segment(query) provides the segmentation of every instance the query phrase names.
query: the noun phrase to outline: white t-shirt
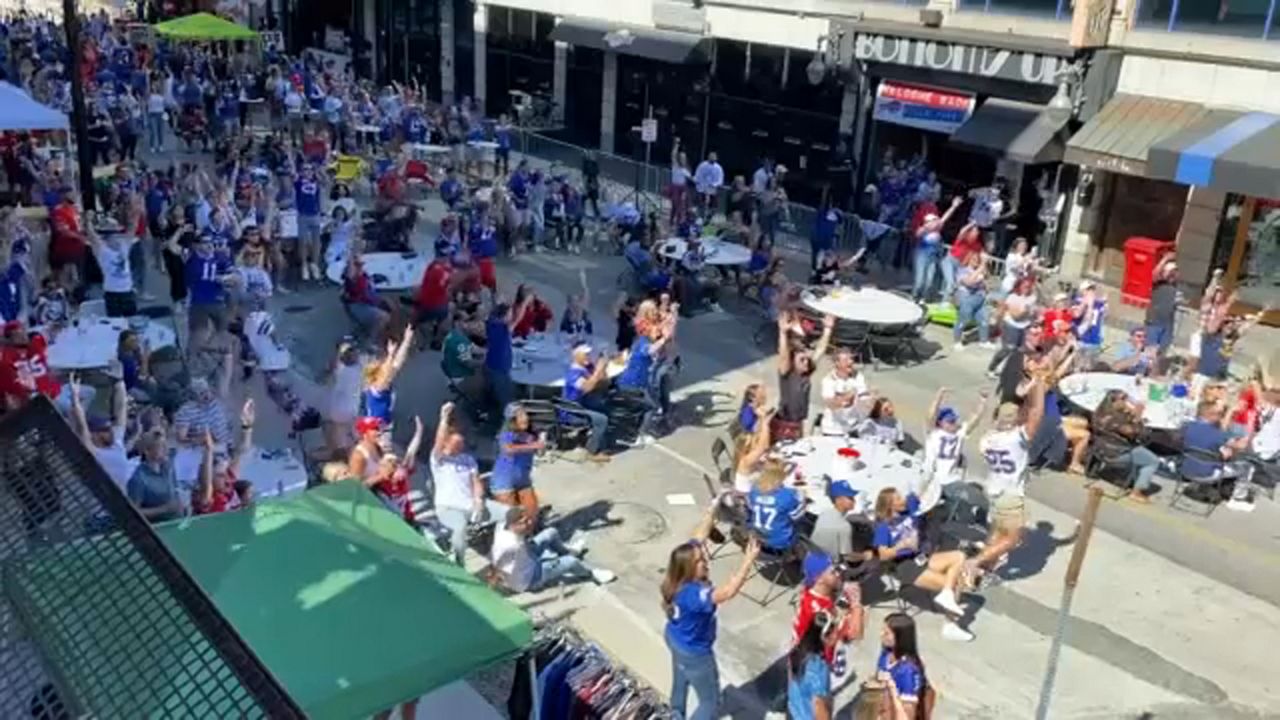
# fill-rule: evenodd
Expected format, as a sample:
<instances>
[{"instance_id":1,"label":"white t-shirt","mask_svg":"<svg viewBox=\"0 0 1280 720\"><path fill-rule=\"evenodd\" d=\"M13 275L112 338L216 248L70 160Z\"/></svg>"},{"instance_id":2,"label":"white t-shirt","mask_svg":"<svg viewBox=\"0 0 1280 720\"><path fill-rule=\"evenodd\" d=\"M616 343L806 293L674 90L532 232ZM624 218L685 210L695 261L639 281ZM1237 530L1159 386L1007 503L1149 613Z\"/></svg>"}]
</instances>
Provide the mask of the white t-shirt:
<instances>
[{"instance_id":1,"label":"white t-shirt","mask_svg":"<svg viewBox=\"0 0 1280 720\"><path fill-rule=\"evenodd\" d=\"M688 169L683 166L673 164L671 170L671 181L674 186L686 186L692 177Z\"/></svg>"},{"instance_id":2,"label":"white t-shirt","mask_svg":"<svg viewBox=\"0 0 1280 720\"><path fill-rule=\"evenodd\" d=\"M103 275L103 288L105 292L118 293L133 292L133 281L129 258L129 250L137 238L131 237L120 238L118 247L114 248L105 242L95 245L94 253Z\"/></svg>"},{"instance_id":3,"label":"white t-shirt","mask_svg":"<svg viewBox=\"0 0 1280 720\"><path fill-rule=\"evenodd\" d=\"M931 480L941 484L949 484L962 479L961 469L963 461L963 438L967 429L963 424L957 432L950 432L940 429L933 430L926 439L925 448L925 467L928 473L927 481Z\"/></svg>"},{"instance_id":4,"label":"white t-shirt","mask_svg":"<svg viewBox=\"0 0 1280 720\"><path fill-rule=\"evenodd\" d=\"M464 453L454 456L441 456L433 451L430 457L430 467L434 488L434 507L439 508L448 508L469 511L474 505L473 479L478 470L478 466L475 460L470 454Z\"/></svg>"},{"instance_id":5,"label":"white t-shirt","mask_svg":"<svg viewBox=\"0 0 1280 720\"><path fill-rule=\"evenodd\" d=\"M153 92L148 96L147 105L148 113L157 115L163 113L166 108L166 103L165 96L157 92Z\"/></svg>"},{"instance_id":6,"label":"white t-shirt","mask_svg":"<svg viewBox=\"0 0 1280 720\"><path fill-rule=\"evenodd\" d=\"M123 491L137 466L137 462L128 458L123 443L124 429L120 427L113 427L112 445L105 448L94 445L91 449L91 453L106 473Z\"/></svg>"},{"instance_id":7,"label":"white t-shirt","mask_svg":"<svg viewBox=\"0 0 1280 720\"><path fill-rule=\"evenodd\" d=\"M1033 258L1030 252L1024 253L1017 253L1010 251L1005 258L1004 274L1001 283L1001 289L1007 293L1012 293L1017 281L1027 273Z\"/></svg>"},{"instance_id":8,"label":"white t-shirt","mask_svg":"<svg viewBox=\"0 0 1280 720\"><path fill-rule=\"evenodd\" d=\"M1260 428L1253 438L1252 447L1254 453L1264 460L1269 461L1276 459L1280 452L1280 408L1274 407L1262 408Z\"/></svg>"},{"instance_id":9,"label":"white t-shirt","mask_svg":"<svg viewBox=\"0 0 1280 720\"><path fill-rule=\"evenodd\" d=\"M304 99L301 94L297 93L296 90L288 93L284 99L284 104L288 113L292 115L301 115L304 101Z\"/></svg>"},{"instance_id":10,"label":"white t-shirt","mask_svg":"<svg viewBox=\"0 0 1280 720\"><path fill-rule=\"evenodd\" d=\"M1005 316L1004 322L1013 328L1026 329L1034 319L1035 314L1031 311L1036 301L1034 294L1023 295L1011 294L1004 301L1009 311Z\"/></svg>"},{"instance_id":11,"label":"white t-shirt","mask_svg":"<svg viewBox=\"0 0 1280 720\"><path fill-rule=\"evenodd\" d=\"M507 587L518 592L526 591L533 583L536 571L535 558L533 558L528 546L524 539L505 527L495 529L491 552L491 563L502 576Z\"/></svg>"},{"instance_id":12,"label":"white t-shirt","mask_svg":"<svg viewBox=\"0 0 1280 720\"><path fill-rule=\"evenodd\" d=\"M855 430L863 414L858 402L856 402L848 407L836 409L824 407L820 430L825 435L845 435ZM829 402L839 395L853 392L857 398L867 394L868 390L864 377L860 372L846 378L841 378L833 371L824 377L821 383L821 396L824 402Z\"/></svg>"},{"instance_id":13,"label":"white t-shirt","mask_svg":"<svg viewBox=\"0 0 1280 720\"><path fill-rule=\"evenodd\" d=\"M1005 431L990 431L981 441L980 448L988 465L988 474L986 490L989 497L994 498L1004 495L1024 496L1026 479L1029 462L1029 442L1023 426Z\"/></svg>"},{"instance_id":14,"label":"white t-shirt","mask_svg":"<svg viewBox=\"0 0 1280 720\"><path fill-rule=\"evenodd\" d=\"M292 239L299 237L298 212L294 209L282 209L277 212L279 237Z\"/></svg>"},{"instance_id":15,"label":"white t-shirt","mask_svg":"<svg viewBox=\"0 0 1280 720\"><path fill-rule=\"evenodd\" d=\"M984 229L989 228L1004 211L1004 202L994 188L983 188L976 195L969 219L979 227Z\"/></svg>"},{"instance_id":16,"label":"white t-shirt","mask_svg":"<svg viewBox=\"0 0 1280 720\"><path fill-rule=\"evenodd\" d=\"M363 382L363 371L360 362L347 366L339 361L328 389L328 396L326 420L340 424L348 424L358 418Z\"/></svg>"}]
</instances>

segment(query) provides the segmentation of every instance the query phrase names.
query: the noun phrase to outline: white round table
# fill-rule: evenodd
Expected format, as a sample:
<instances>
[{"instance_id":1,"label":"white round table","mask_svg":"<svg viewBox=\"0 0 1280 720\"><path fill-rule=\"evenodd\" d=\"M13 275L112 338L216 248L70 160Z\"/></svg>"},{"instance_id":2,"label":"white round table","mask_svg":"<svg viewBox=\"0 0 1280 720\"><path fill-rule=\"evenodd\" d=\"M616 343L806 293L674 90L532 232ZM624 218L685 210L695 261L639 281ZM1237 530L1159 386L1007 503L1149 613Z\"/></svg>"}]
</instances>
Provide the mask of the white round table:
<instances>
[{"instance_id":1,"label":"white round table","mask_svg":"<svg viewBox=\"0 0 1280 720\"><path fill-rule=\"evenodd\" d=\"M279 342L274 332L274 322L270 314L264 311L256 311L248 314L244 322L244 331L257 362L258 368L267 372L286 371L291 365L291 352Z\"/></svg>"},{"instance_id":2,"label":"white round table","mask_svg":"<svg viewBox=\"0 0 1280 720\"><path fill-rule=\"evenodd\" d=\"M1064 398L1076 406L1090 413L1095 412L1109 391L1120 390L1130 397L1130 401L1143 405L1143 418L1145 426L1152 429L1168 431L1177 430L1188 420L1194 417L1196 403L1188 397L1174 399L1169 392L1169 383L1148 380L1125 374L1105 372L1085 372L1070 375L1060 380L1058 388ZM1150 388L1153 384L1163 388L1162 399L1155 401L1150 400Z\"/></svg>"},{"instance_id":3,"label":"white round table","mask_svg":"<svg viewBox=\"0 0 1280 720\"><path fill-rule=\"evenodd\" d=\"M487 151L495 151L499 146L498 142L490 141L471 141L467 143L469 146L478 150Z\"/></svg>"},{"instance_id":4,"label":"white round table","mask_svg":"<svg viewBox=\"0 0 1280 720\"><path fill-rule=\"evenodd\" d=\"M877 494L885 488L892 487L904 494L921 491L922 469L916 458L895 447L863 439L820 436L812 436L790 443L780 444L773 451L776 456L791 464L793 469L787 480L788 485L802 490L810 501L809 508L811 512L817 513L831 506L823 477L828 477L832 482L843 481L859 492L855 499L860 511L873 510ZM840 456L838 451L846 446L860 452L860 457L854 460ZM928 511L929 507L922 507L921 512Z\"/></svg>"},{"instance_id":5,"label":"white round table","mask_svg":"<svg viewBox=\"0 0 1280 720\"><path fill-rule=\"evenodd\" d=\"M253 484L255 498L265 498L296 493L306 489L308 480L308 474L305 464L295 456L291 448L287 448L269 451L254 447L244 453L241 458L238 477Z\"/></svg>"},{"instance_id":6,"label":"white round table","mask_svg":"<svg viewBox=\"0 0 1280 720\"><path fill-rule=\"evenodd\" d=\"M64 328L51 339L47 351L48 367L63 370L88 370L108 367L118 356L117 350L120 333L130 328L128 318L89 317ZM175 334L172 327L155 320L149 320L139 333L145 347L152 351L175 344ZM32 332L46 333L40 328L32 328Z\"/></svg>"},{"instance_id":7,"label":"white round table","mask_svg":"<svg viewBox=\"0 0 1280 720\"><path fill-rule=\"evenodd\" d=\"M364 271L372 279L377 290L384 291L396 291L415 288L420 284L423 274L433 255L416 251L411 253L380 252L363 254ZM326 267L326 275L331 282L342 285L346 268L346 259L336 259Z\"/></svg>"},{"instance_id":8,"label":"white round table","mask_svg":"<svg viewBox=\"0 0 1280 720\"><path fill-rule=\"evenodd\" d=\"M413 143L408 146L416 155L427 156L448 154L452 151L448 146L420 143Z\"/></svg>"},{"instance_id":9,"label":"white round table","mask_svg":"<svg viewBox=\"0 0 1280 720\"><path fill-rule=\"evenodd\" d=\"M734 266L748 264L751 258L751 251L743 245L714 238L703 238L699 239L704 251L706 264L716 266ZM687 250L687 244L685 240L678 238L670 238L663 242L659 249L661 255L671 260L680 261L684 256Z\"/></svg>"},{"instance_id":10,"label":"white round table","mask_svg":"<svg viewBox=\"0 0 1280 720\"><path fill-rule=\"evenodd\" d=\"M571 361L570 354L573 343L557 334L533 335L521 345L513 345L513 360L511 376L514 383L531 388L563 388L565 375ZM606 370L606 376L611 380L620 375L626 364L612 359ZM589 341L594 354L613 347L612 343L598 338Z\"/></svg>"},{"instance_id":11,"label":"white round table","mask_svg":"<svg viewBox=\"0 0 1280 720\"><path fill-rule=\"evenodd\" d=\"M865 287L859 288L835 287L818 291L809 288L802 295L801 300L805 306L816 313L833 316L839 319L871 325L909 325L918 322L924 315L923 309L907 298L875 288Z\"/></svg>"}]
</instances>

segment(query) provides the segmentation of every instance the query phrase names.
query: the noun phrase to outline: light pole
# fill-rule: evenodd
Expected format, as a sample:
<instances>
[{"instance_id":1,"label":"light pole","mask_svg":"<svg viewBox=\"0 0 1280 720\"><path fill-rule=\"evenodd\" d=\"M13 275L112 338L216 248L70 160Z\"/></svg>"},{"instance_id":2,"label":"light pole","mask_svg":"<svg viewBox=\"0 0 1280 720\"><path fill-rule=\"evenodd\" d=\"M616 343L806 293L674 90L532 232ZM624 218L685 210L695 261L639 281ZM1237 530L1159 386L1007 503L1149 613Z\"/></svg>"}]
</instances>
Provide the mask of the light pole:
<instances>
[{"instance_id":1,"label":"light pole","mask_svg":"<svg viewBox=\"0 0 1280 720\"><path fill-rule=\"evenodd\" d=\"M69 62L67 70L70 74L72 105L71 127L77 148L78 171L82 205L84 210L94 209L94 187L92 151L87 138L87 119L81 71L82 49L80 45L80 24L75 0L63 0L63 18L67 45L69 49Z\"/></svg>"}]
</instances>

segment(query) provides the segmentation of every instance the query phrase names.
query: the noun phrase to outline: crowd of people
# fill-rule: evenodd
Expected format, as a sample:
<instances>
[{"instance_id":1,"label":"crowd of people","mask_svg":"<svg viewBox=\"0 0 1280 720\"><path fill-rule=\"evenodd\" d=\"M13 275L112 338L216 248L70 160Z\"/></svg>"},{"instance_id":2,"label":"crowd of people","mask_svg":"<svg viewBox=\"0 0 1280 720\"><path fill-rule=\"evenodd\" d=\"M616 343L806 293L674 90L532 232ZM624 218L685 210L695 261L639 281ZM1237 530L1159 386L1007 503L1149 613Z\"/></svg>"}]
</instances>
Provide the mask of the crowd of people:
<instances>
[{"instance_id":1,"label":"crowd of people","mask_svg":"<svg viewBox=\"0 0 1280 720\"><path fill-rule=\"evenodd\" d=\"M1103 370L1171 383L1198 404L1179 441L1197 454L1176 472L1234 481L1229 508L1250 510L1258 475L1273 474L1280 449L1280 387L1267 371L1238 386L1226 382L1233 346L1260 316L1231 315L1234 299L1216 275L1204 295L1190 349L1175 351L1179 278L1171 256L1157 265L1148 317L1117 347L1106 342L1107 297L1090 281L1049 291L1046 270L1028 239L1006 235L1006 181L948 198L922 158L887 157L862 213L908 238L888 255L913 260L913 296L953 304L956 351L971 331L994 351L986 368L997 386L966 416L939 389L919 444L899 419L892 398L872 387L852 347L838 347L837 318L805 312L774 243L789 221L784 168L766 157L751 178L726 179L713 151L693 169L678 142L672 150L668 214L605 195L594 156L575 169L511 158L514 130L504 115L491 120L471 100L437 108L412 87L376 87L340 69L278 54L255 60L244 47L195 43L135 45L106 16L87 18L80 65L88 92L89 138L97 165L115 164L99 181L91 204L78 195L65 162L33 135L6 134L2 151L13 204L46 208L47 221L7 208L0 224L1 391L6 413L42 394L57 403L110 478L152 522L250 507L259 491L239 474L259 414L252 401L232 402L257 375L297 432L321 429L320 480L363 482L404 520L431 533L459 564L478 532L491 527L491 578L511 592L533 592L576 579L608 584L616 574L584 560L586 544L549 526L534 480L537 458L554 449L565 428L581 431L587 460L606 464L618 445L644 447L681 422L671 394L681 368L678 331L687 318L720 308L727 288L758 304L776 327L776 388L749 384L731 424L730 476L687 541L672 549L660 592L673 670L672 709L685 718L689 689L699 698L692 719L717 717L720 688L715 652L717 607L737 597L763 557L791 561L802 576L787 665L787 709L792 718L830 718L834 693L851 674L846 646L865 637L865 595L884 585L919 589L943 617L942 638L971 642L965 598L993 582L1027 532L1026 488L1034 469L1053 465L1084 474L1098 436L1126 440L1129 498L1146 503L1166 462L1145 443L1143 399L1112 391L1088 418L1063 398L1062 380L1075 372ZM336 280L354 331L336 347L316 408L302 403L292 388L269 310L272 296ZM583 252L618 251L627 262L610 342L599 340L585 271L559 311L532 286L499 287L497 261L521 252ZM922 452L916 483L868 494L846 481L813 478L829 502L816 512L781 448L811 435ZM928 718L936 701L910 614L888 615L878 635L882 650L862 695L895 720ZM48 21L21 17L7 24L6 72L49 104L70 109L61 33ZM416 185L426 185L446 206L419 283L400 303L364 265L370 252L414 252ZM395 442L396 385L413 352L434 348L454 400L442 405L431 436L416 412L408 444ZM79 327L99 294L103 316L130 320L107 367L72 375L49 367L48 347ZM824 207L817 216L808 285L839 285L885 251L869 240L857 253L837 253L838 210ZM549 416L516 398L521 345L546 337L567 351ZM987 537L981 544L958 544L943 531L947 516L963 502L981 506ZM183 346L149 347L139 316L183 319ZM424 518L409 499L423 442L427 448L433 518ZM722 585L710 581L710 552L726 542L742 545L741 564ZM736 243L751 255L741 269L708 265L707 242ZM474 446L477 428L497 438L492 470L484 474ZM965 440L974 434L986 471L974 494ZM168 303L146 294L153 271L167 277ZM443 164L427 164L418 147L448 147ZM157 157L180 148L195 160L165 166ZM354 197L363 192L374 199L366 218ZM997 251L1003 273L987 277ZM948 238L966 204L969 219ZM812 385L830 350L830 370Z\"/></svg>"}]
</instances>

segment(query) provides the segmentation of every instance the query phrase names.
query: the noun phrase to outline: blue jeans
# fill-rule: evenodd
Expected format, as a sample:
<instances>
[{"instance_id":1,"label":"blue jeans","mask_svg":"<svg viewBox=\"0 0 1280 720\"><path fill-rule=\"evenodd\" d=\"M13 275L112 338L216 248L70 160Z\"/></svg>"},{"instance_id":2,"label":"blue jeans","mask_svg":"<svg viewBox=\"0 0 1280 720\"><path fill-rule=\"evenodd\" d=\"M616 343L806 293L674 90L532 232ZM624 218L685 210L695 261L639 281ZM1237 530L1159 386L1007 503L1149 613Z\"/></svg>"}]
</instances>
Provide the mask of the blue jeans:
<instances>
[{"instance_id":1,"label":"blue jeans","mask_svg":"<svg viewBox=\"0 0 1280 720\"><path fill-rule=\"evenodd\" d=\"M568 411L570 415L584 418L590 423L591 429L586 444L586 451L593 454L599 453L603 447L608 427L608 416L602 412L584 407L580 410L576 409Z\"/></svg>"},{"instance_id":2,"label":"blue jeans","mask_svg":"<svg viewBox=\"0 0 1280 720\"><path fill-rule=\"evenodd\" d=\"M676 720L712 720L718 716L719 697L720 693L718 669L714 653L698 655L688 653L674 646L668 638L667 644L671 653L673 672L671 699L672 717ZM687 715L687 697L690 686L697 697L697 709L693 715Z\"/></svg>"},{"instance_id":3,"label":"blue jeans","mask_svg":"<svg viewBox=\"0 0 1280 720\"><path fill-rule=\"evenodd\" d=\"M148 142L150 147L160 150L164 149L164 132L165 122L163 113L151 113L147 114Z\"/></svg>"},{"instance_id":4,"label":"blue jeans","mask_svg":"<svg viewBox=\"0 0 1280 720\"><path fill-rule=\"evenodd\" d=\"M1132 489L1138 492L1146 492L1152 487L1154 475L1160 465L1160 458L1153 452L1145 447L1136 446L1119 459L1123 461L1127 461L1132 464L1134 473Z\"/></svg>"},{"instance_id":5,"label":"blue jeans","mask_svg":"<svg viewBox=\"0 0 1280 720\"><path fill-rule=\"evenodd\" d=\"M971 291L962 287L956 293L957 315L953 331L954 342L960 343L963 336L964 329L970 321L974 321L978 324L979 340L984 343L989 340L988 311L985 293Z\"/></svg>"},{"instance_id":6,"label":"blue jeans","mask_svg":"<svg viewBox=\"0 0 1280 720\"><path fill-rule=\"evenodd\" d=\"M1173 327L1148 323L1145 327L1146 333L1146 347L1150 347L1154 346L1158 348L1160 354L1167 352L1174 340L1174 332Z\"/></svg>"},{"instance_id":7,"label":"blue jeans","mask_svg":"<svg viewBox=\"0 0 1280 720\"><path fill-rule=\"evenodd\" d=\"M556 528L548 527L530 539L530 551L539 561L530 591L537 591L552 585L562 578L577 579L585 579L591 577L591 570L565 546Z\"/></svg>"},{"instance_id":8,"label":"blue jeans","mask_svg":"<svg viewBox=\"0 0 1280 720\"><path fill-rule=\"evenodd\" d=\"M913 296L918 299L927 301L932 290L939 263L937 253L937 249L933 246L927 246L921 245L915 250L914 259L914 273Z\"/></svg>"},{"instance_id":9,"label":"blue jeans","mask_svg":"<svg viewBox=\"0 0 1280 720\"><path fill-rule=\"evenodd\" d=\"M952 255L949 253L941 260L941 267L943 282L942 300L945 302L951 302L953 293L956 287L956 280L958 276L960 268L960 262Z\"/></svg>"}]
</instances>

